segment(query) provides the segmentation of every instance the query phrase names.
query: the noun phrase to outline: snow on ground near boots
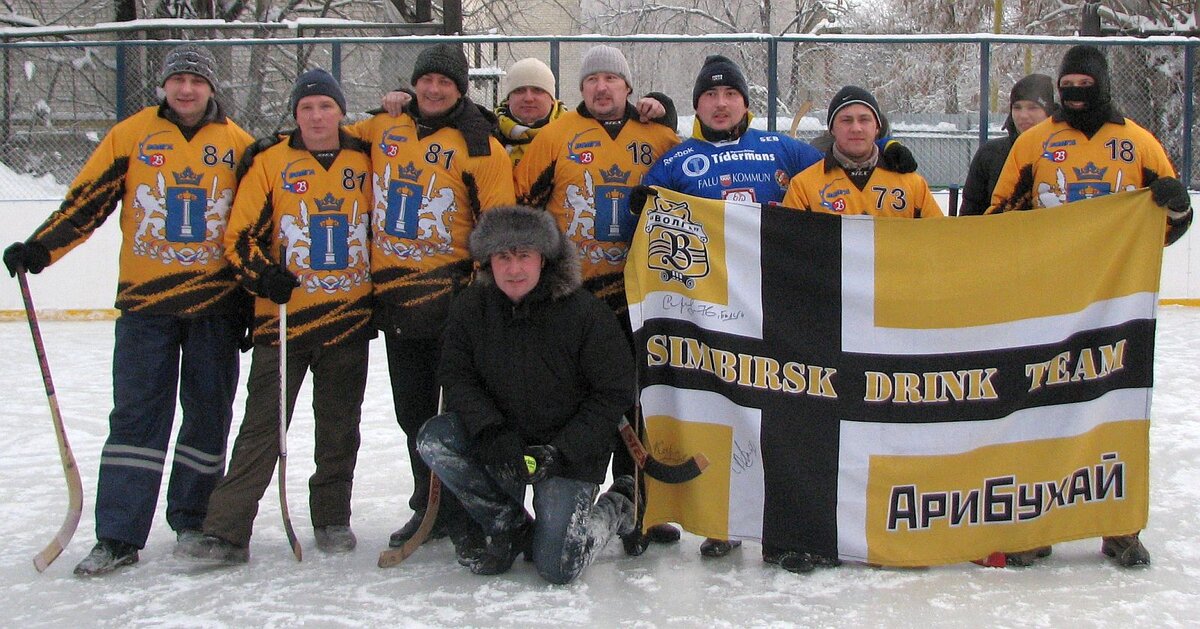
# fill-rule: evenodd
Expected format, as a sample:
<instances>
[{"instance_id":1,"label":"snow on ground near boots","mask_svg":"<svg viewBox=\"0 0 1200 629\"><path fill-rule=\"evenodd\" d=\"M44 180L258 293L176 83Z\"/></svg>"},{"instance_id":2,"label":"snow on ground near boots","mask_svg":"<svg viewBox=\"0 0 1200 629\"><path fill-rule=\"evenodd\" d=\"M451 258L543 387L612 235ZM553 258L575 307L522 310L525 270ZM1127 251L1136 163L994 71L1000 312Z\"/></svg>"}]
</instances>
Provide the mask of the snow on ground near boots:
<instances>
[{"instance_id":1,"label":"snow on ground near boots","mask_svg":"<svg viewBox=\"0 0 1200 629\"><path fill-rule=\"evenodd\" d=\"M1001 570L966 564L918 570L876 569L854 564L801 577L761 563L759 545L750 542L724 559L701 559L698 536L688 535L676 546L653 546L642 558L626 558L619 544L611 544L577 582L568 586L547 585L520 559L509 574L481 578L454 564L448 541L432 542L399 567L381 571L374 564L390 533L406 521L411 483L402 436L393 416L382 343L374 342L353 507L359 549L347 555L325 556L315 549L307 511L306 479L312 470L312 417L307 386L298 406L289 444L289 494L293 520L305 549L304 563L295 563L283 534L274 484L262 501L247 566L219 569L201 568L170 557L175 538L163 518L164 488L156 521L140 563L106 577L82 580L70 573L93 545L94 488L110 403L111 322L46 322L43 329L63 416L84 479L84 516L69 549L42 575L30 561L58 529L66 508L66 496L42 384L26 324L0 323L0 342L5 358L2 398L4 441L0 448L0 519L6 532L0 550L0 618L5 626L176 626L180 627L549 626L877 626L984 625L1007 626L1194 626L1200 611L1200 375L1200 308L1165 307L1160 310L1152 436L1152 499L1150 524L1143 538L1155 561L1148 570L1119 570L1099 554L1099 539L1057 545L1051 558L1034 568ZM244 389L235 404L235 434L244 403ZM243 382L249 357L243 355Z\"/></svg>"}]
</instances>

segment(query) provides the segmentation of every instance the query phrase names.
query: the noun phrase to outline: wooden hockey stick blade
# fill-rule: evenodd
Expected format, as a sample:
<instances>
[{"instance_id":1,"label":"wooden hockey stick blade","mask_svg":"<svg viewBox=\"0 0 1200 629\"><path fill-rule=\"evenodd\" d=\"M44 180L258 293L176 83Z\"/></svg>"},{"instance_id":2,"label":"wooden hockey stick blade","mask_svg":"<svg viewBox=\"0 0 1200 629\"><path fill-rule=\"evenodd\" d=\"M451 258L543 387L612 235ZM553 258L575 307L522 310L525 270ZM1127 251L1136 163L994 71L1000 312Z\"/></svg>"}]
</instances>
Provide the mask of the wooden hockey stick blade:
<instances>
[{"instance_id":1,"label":"wooden hockey stick blade","mask_svg":"<svg viewBox=\"0 0 1200 629\"><path fill-rule=\"evenodd\" d=\"M813 107L813 102L810 100L804 102L794 115L791 124L788 134L792 139L796 137L798 127L800 122L803 118Z\"/></svg>"},{"instance_id":2,"label":"wooden hockey stick blade","mask_svg":"<svg viewBox=\"0 0 1200 629\"><path fill-rule=\"evenodd\" d=\"M709 461L701 452L678 464L672 465L661 462L653 458L641 442L628 420L622 417L619 424L619 430L623 441L630 454L638 465L648 475L658 481L669 484L677 484L689 481L700 475L708 467Z\"/></svg>"},{"instance_id":3,"label":"wooden hockey stick blade","mask_svg":"<svg viewBox=\"0 0 1200 629\"><path fill-rule=\"evenodd\" d=\"M440 504L441 483L437 475L431 472L429 487L429 496L425 514L415 534L399 548L385 550L380 553L377 564L379 568L388 568L396 566L415 553L417 549L427 541L435 524Z\"/></svg>"},{"instance_id":4,"label":"wooden hockey stick blade","mask_svg":"<svg viewBox=\"0 0 1200 629\"><path fill-rule=\"evenodd\" d=\"M279 496L283 522L287 539L295 558L298 562L302 561L302 548L300 544L291 521L289 508L287 503L286 488L286 453L282 453L279 459L278 466L278 476Z\"/></svg>"},{"instance_id":5,"label":"wooden hockey stick blade","mask_svg":"<svg viewBox=\"0 0 1200 629\"><path fill-rule=\"evenodd\" d=\"M32 300L25 269L18 268L17 275L47 397L68 492L68 511L59 530L49 544L33 558L34 567L39 572L43 572L61 553L71 540L76 530L82 514L82 486L79 471L65 432L65 428L52 379L41 334Z\"/></svg>"}]
</instances>

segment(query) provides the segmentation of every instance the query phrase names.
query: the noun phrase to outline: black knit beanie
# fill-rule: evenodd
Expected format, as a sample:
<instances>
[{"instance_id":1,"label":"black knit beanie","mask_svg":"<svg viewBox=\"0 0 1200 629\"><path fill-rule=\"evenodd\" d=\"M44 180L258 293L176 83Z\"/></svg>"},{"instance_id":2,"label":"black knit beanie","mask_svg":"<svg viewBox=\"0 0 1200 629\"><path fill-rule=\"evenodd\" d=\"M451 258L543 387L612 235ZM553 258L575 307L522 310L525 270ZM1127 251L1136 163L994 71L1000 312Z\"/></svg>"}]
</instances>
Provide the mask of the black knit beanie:
<instances>
[{"instance_id":1,"label":"black knit beanie","mask_svg":"<svg viewBox=\"0 0 1200 629\"><path fill-rule=\"evenodd\" d=\"M1054 99L1055 93L1054 82L1052 78L1043 74L1031 74L1024 77L1015 83L1010 93L1009 105L1011 110L1012 104L1018 101L1029 101L1035 103L1049 115L1055 113L1057 106Z\"/></svg>"},{"instance_id":2,"label":"black knit beanie","mask_svg":"<svg viewBox=\"0 0 1200 629\"><path fill-rule=\"evenodd\" d=\"M425 74L434 73L443 75L454 81L461 95L465 97L469 93L468 74L469 65L465 55L459 45L444 43L434 45L424 49L420 52L416 60L411 78L411 82L414 87L419 78Z\"/></svg>"},{"instance_id":3,"label":"black knit beanie","mask_svg":"<svg viewBox=\"0 0 1200 629\"><path fill-rule=\"evenodd\" d=\"M831 128L835 115L844 107L855 104L865 105L874 113L878 126L883 129L882 117L880 113L878 104L873 95L863 88L851 85L843 87L833 98L829 106L827 116L827 127Z\"/></svg>"},{"instance_id":4,"label":"black knit beanie","mask_svg":"<svg viewBox=\"0 0 1200 629\"><path fill-rule=\"evenodd\" d=\"M693 91L693 109L697 105L699 97L706 91L715 87L724 86L734 89L741 94L748 108L749 105L748 84L738 65L723 55L710 55L705 59L702 67L696 79Z\"/></svg>"},{"instance_id":5,"label":"black knit beanie","mask_svg":"<svg viewBox=\"0 0 1200 629\"><path fill-rule=\"evenodd\" d=\"M296 81L293 88L290 103L294 119L299 101L306 96L323 95L332 98L337 104L342 113L346 114L346 102L345 97L336 79L323 69L317 68L304 72Z\"/></svg>"}]
</instances>

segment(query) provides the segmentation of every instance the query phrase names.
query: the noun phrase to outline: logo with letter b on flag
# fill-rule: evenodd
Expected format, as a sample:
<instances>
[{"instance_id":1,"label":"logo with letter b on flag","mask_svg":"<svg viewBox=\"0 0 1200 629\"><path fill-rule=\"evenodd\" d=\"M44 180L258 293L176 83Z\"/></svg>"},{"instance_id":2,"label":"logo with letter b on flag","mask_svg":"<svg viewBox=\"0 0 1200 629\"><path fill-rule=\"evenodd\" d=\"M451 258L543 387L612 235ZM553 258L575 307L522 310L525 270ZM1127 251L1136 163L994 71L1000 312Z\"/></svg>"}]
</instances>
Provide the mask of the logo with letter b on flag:
<instances>
[{"instance_id":1,"label":"logo with letter b on flag","mask_svg":"<svg viewBox=\"0 0 1200 629\"><path fill-rule=\"evenodd\" d=\"M694 288L696 279L709 275L709 260L707 248L708 238L702 225L691 220L690 208L686 202L674 202L659 197L656 201L656 210L647 216L645 229L649 236L647 267L659 272L663 282L680 282L689 289Z\"/></svg>"}]
</instances>

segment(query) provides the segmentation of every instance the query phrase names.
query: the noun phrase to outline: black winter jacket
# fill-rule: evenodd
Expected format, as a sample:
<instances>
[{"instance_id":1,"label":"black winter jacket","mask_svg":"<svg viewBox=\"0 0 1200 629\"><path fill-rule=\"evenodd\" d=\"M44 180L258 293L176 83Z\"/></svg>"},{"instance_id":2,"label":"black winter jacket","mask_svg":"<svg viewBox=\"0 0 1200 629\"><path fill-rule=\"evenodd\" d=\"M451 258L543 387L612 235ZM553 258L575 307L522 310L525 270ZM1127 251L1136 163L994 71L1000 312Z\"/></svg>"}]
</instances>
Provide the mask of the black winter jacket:
<instances>
[{"instance_id":1,"label":"black winter jacket","mask_svg":"<svg viewBox=\"0 0 1200 629\"><path fill-rule=\"evenodd\" d=\"M963 198L960 208L959 215L982 215L990 205L991 197L1009 153L1017 136L1010 119L1006 125L1007 135L987 142L978 150L971 162L963 191Z\"/></svg>"},{"instance_id":2,"label":"black winter jacket","mask_svg":"<svg viewBox=\"0 0 1200 629\"><path fill-rule=\"evenodd\" d=\"M453 303L444 334L439 377L444 389L446 411L456 412L473 440L487 427L503 423L518 433L528 445L554 444L566 459L562 476L602 484L621 415L635 404L635 381L633 357L614 313L602 302L580 287L578 277L570 277L557 265L548 263L537 286L517 305L495 286L489 269L482 269L476 282L463 291Z\"/></svg>"}]
</instances>

